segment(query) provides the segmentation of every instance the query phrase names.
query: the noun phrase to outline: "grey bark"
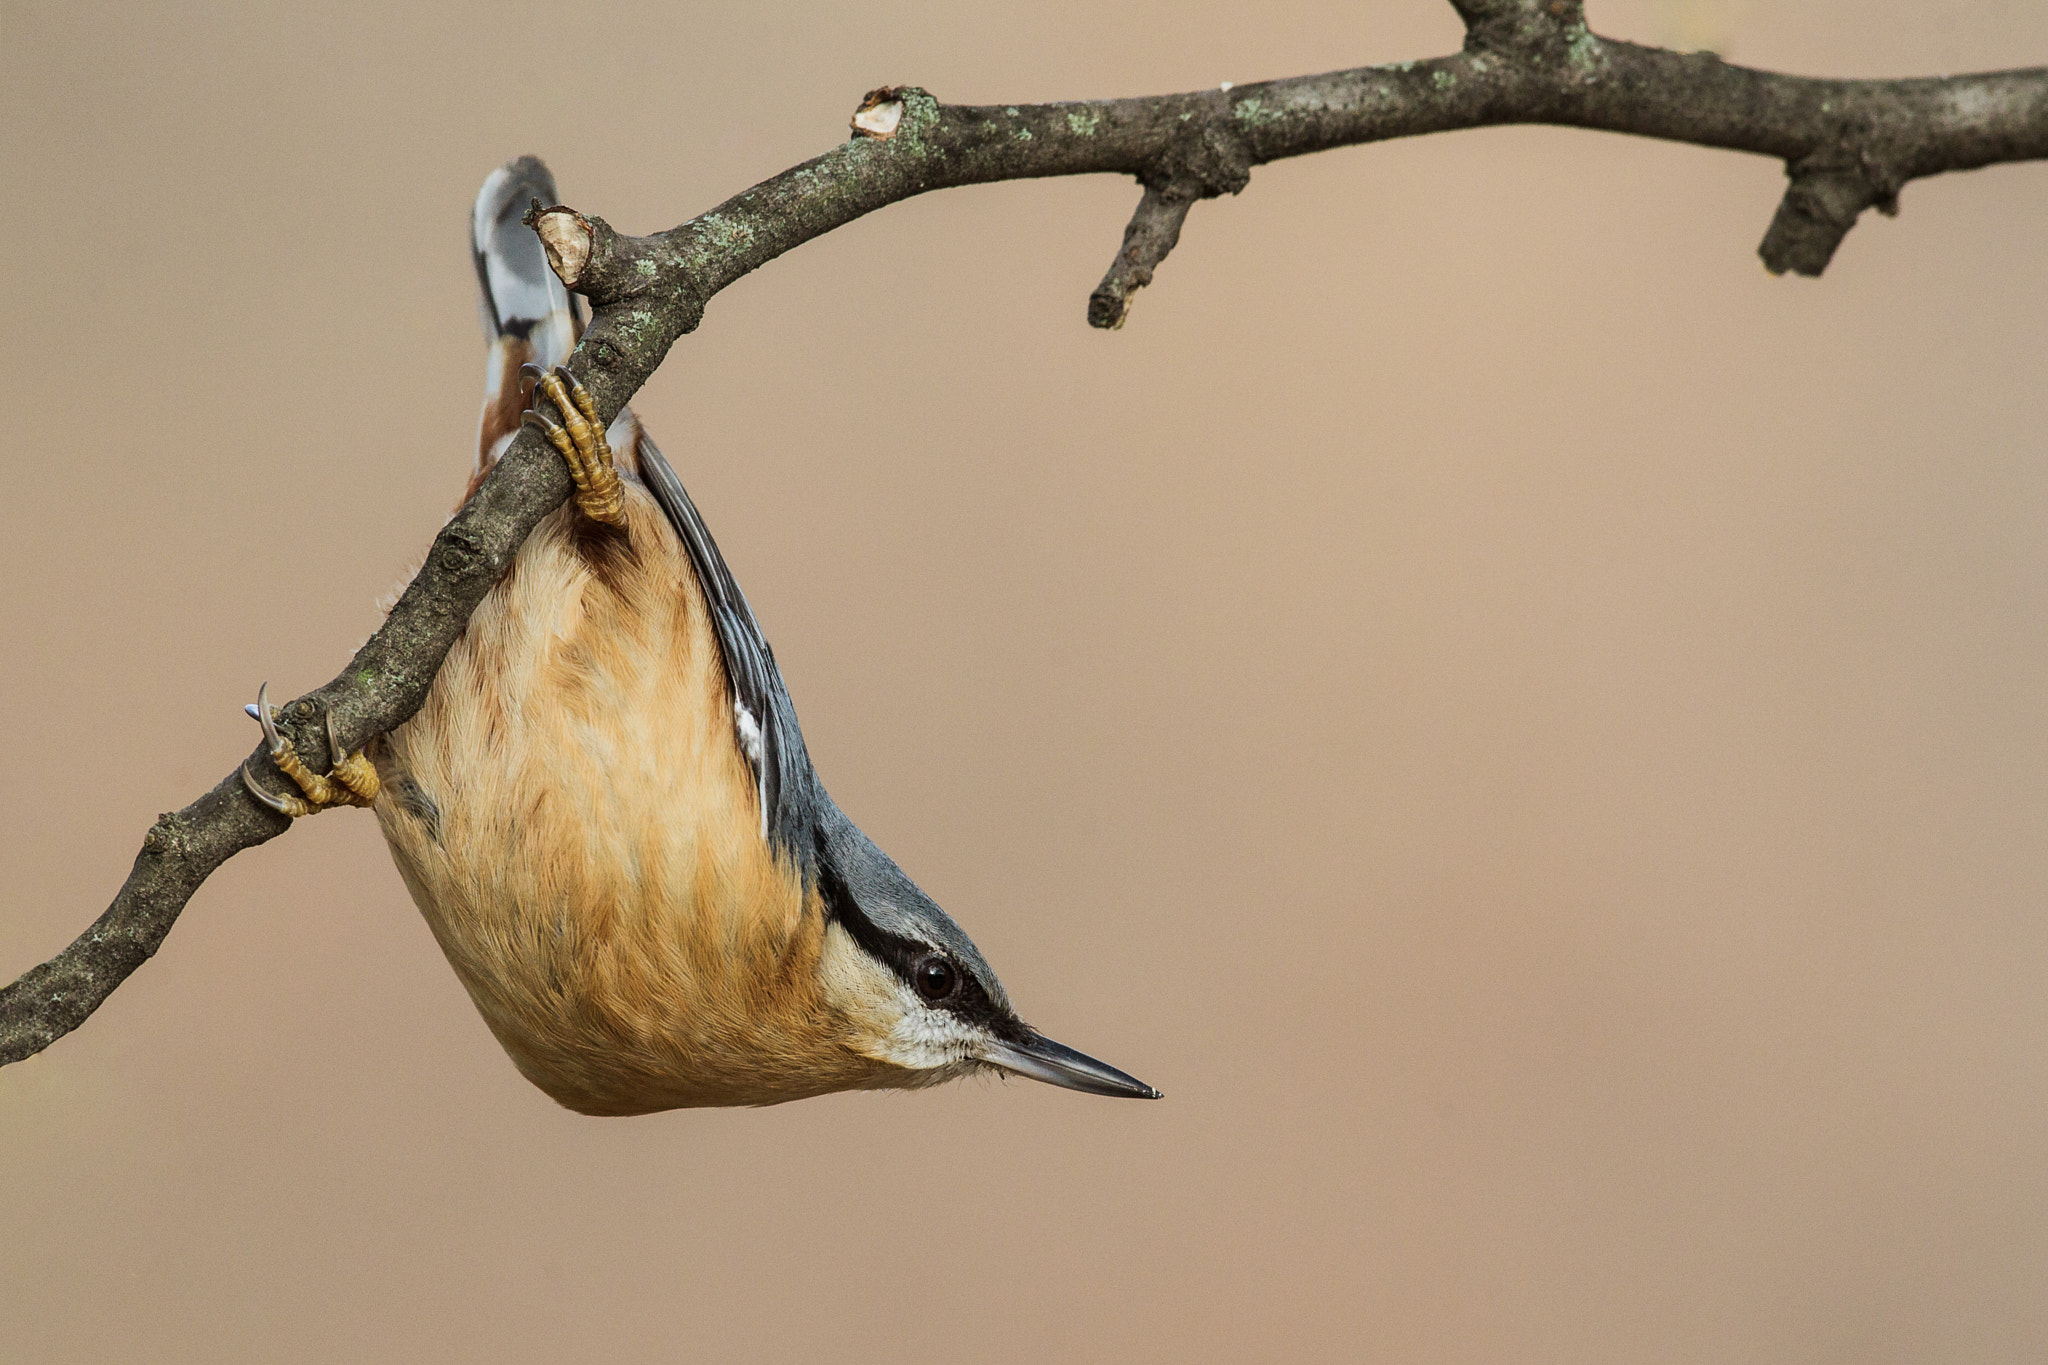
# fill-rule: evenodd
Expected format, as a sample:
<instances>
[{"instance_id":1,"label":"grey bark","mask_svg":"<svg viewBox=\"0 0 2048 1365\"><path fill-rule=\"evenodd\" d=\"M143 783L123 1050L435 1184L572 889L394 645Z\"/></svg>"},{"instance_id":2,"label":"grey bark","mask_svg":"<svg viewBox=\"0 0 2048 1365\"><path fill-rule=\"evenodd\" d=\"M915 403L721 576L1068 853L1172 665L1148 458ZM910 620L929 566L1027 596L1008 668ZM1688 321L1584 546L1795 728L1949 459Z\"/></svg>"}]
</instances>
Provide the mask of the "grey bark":
<instances>
[{"instance_id":1,"label":"grey bark","mask_svg":"<svg viewBox=\"0 0 2048 1365\"><path fill-rule=\"evenodd\" d=\"M791 248L886 205L933 189L1002 180L1091 173L1130 174L1144 190L1109 272L1087 301L1090 324L1114 328L1173 248L1195 202L1245 189L1253 166L1322 149L1478 126L1556 123L1764 154L1784 161L1791 182L1759 249L1771 271L1818 275L1865 208L1892 212L1907 181L1942 172L2048 156L2048 68L1911 80L1835 81L1782 75L1598 37L1587 29L1580 0L1451 0L1468 28L1463 51L1446 57L1158 97L1022 106L947 106L915 87L871 92L851 139L664 233L639 239L616 234L600 220L571 214L591 250L573 285L592 302L594 321L569 363L608 420L629 400L721 289ZM532 431L523 431L466 507L439 534L425 564L376 633L335 680L282 708L284 726L316 772L327 766L326 713L350 747L402 724L419 708L446 653L535 524L568 496L570 480L558 457ZM158 947L195 889L228 857L283 833L289 821L250 799L234 771L193 804L157 819L111 907L66 950L0 991L0 1065L33 1055L78 1025ZM259 774L271 769L260 746L249 761Z\"/></svg>"}]
</instances>

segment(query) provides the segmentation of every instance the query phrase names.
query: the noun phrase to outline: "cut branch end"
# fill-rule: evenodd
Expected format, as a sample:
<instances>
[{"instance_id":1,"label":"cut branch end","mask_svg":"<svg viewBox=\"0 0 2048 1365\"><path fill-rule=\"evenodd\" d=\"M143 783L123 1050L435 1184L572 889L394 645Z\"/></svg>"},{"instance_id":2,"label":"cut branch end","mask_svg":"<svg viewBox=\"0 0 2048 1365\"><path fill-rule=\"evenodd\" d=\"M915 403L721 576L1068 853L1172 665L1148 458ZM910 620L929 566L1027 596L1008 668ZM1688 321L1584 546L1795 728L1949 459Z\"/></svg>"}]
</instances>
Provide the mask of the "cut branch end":
<instances>
[{"instance_id":1,"label":"cut branch end","mask_svg":"<svg viewBox=\"0 0 2048 1365\"><path fill-rule=\"evenodd\" d=\"M854 136L884 140L894 137L904 113L903 94L905 87L882 87L868 92L849 122Z\"/></svg>"},{"instance_id":2,"label":"cut branch end","mask_svg":"<svg viewBox=\"0 0 2048 1365\"><path fill-rule=\"evenodd\" d=\"M593 245L593 232L590 222L573 210L561 205L544 207L535 198L522 221L539 236L551 268L566 288L575 289L582 278L590 259Z\"/></svg>"}]
</instances>

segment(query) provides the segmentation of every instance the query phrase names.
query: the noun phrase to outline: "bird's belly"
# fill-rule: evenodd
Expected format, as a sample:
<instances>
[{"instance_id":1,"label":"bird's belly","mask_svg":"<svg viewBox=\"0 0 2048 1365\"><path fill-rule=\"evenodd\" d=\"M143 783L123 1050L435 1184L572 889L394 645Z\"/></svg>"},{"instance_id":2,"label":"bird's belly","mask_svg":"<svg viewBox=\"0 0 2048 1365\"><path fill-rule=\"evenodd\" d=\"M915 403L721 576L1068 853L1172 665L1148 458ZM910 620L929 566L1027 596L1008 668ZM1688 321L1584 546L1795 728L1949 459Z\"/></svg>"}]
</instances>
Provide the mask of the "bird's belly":
<instances>
[{"instance_id":1,"label":"bird's belly","mask_svg":"<svg viewBox=\"0 0 2048 1365\"><path fill-rule=\"evenodd\" d=\"M761 835L751 772L737 748L717 644L684 551L649 498L632 489L627 537L588 537L565 510L531 534L510 573L477 610L416 717L387 737L378 761L386 788L376 810L398 868L447 956L491 1028L523 1073L564 1104L589 1113L634 1113L692 1104L761 1103L845 1086L837 1025L816 992L823 913Z\"/></svg>"}]
</instances>

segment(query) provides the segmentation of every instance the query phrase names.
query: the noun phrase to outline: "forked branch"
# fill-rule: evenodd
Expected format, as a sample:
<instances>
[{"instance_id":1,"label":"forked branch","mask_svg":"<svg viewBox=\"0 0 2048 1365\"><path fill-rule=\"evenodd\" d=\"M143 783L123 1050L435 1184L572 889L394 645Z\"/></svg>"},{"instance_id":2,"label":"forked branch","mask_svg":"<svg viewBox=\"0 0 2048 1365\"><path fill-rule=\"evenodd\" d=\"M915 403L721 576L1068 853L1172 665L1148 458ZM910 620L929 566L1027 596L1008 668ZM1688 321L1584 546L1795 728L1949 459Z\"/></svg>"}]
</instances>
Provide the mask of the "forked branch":
<instances>
[{"instance_id":1,"label":"forked branch","mask_svg":"<svg viewBox=\"0 0 2048 1365\"><path fill-rule=\"evenodd\" d=\"M1330 148L1455 129L1511 124L1563 124L1756 153L1784 161L1791 182L1760 248L1771 271L1818 275L1865 208L1894 213L1901 188L1920 176L2048 156L2048 68L1905 81L1834 81L1782 75L1602 38L1587 30L1580 0L1451 0L1468 28L1462 52L1440 58L1156 97L1039 105L947 106L915 87L877 89L855 110L851 139L667 232L641 239L617 234L600 219L545 205L531 217L560 276L593 303L595 319L569 363L608 420L632 397L720 290L789 249L881 207L936 188L1086 172L1132 175L1143 186L1139 204L1108 273L1087 302L1090 324L1115 328L1174 246L1196 201L1244 190L1255 165ZM445 655L532 528L567 496L571 482L558 457L533 432L523 432L463 510L441 531L425 564L382 625L337 679L283 708L279 719L310 766L325 767L328 716L345 745L402 725L420 706ZM157 820L112 906L68 949L0 992L0 1065L32 1055L79 1024L159 946L192 893L225 858L284 832L287 820L250 799L235 771L194 804Z\"/></svg>"}]
</instances>

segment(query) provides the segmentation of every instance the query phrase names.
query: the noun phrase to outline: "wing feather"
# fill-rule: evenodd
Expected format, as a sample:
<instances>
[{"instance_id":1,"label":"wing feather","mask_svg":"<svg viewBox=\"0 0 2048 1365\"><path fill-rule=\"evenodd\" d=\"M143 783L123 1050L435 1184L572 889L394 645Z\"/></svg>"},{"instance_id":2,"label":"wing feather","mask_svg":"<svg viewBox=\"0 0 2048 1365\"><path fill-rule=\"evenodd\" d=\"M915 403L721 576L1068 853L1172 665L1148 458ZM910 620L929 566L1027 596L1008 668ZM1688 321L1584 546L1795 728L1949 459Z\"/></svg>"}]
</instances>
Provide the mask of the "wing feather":
<instances>
[{"instance_id":1,"label":"wing feather","mask_svg":"<svg viewBox=\"0 0 2048 1365\"><path fill-rule=\"evenodd\" d=\"M719 643L733 703L736 739L754 770L763 836L806 868L815 858L816 782L796 717L771 649L743 593L678 476L642 426L638 444L640 476L680 536L697 574Z\"/></svg>"}]
</instances>

